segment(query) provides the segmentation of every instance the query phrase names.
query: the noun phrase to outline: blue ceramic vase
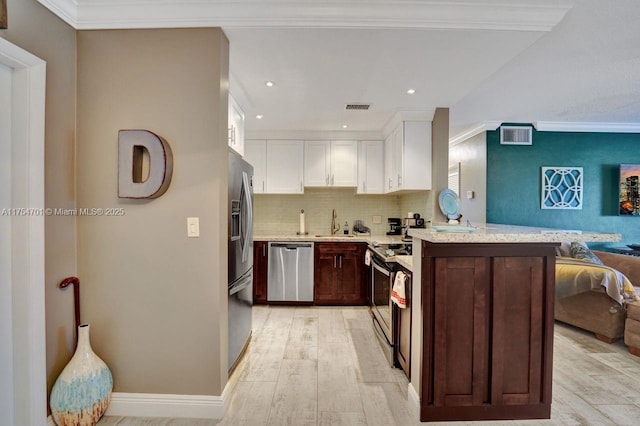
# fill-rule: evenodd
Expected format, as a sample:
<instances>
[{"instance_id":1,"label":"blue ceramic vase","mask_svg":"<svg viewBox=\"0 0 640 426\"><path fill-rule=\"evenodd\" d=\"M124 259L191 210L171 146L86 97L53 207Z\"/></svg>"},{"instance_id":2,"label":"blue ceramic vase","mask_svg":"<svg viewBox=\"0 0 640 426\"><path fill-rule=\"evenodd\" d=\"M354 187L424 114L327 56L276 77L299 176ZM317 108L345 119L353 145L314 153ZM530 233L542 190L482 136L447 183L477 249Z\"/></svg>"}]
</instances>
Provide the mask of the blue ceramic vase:
<instances>
[{"instance_id":1,"label":"blue ceramic vase","mask_svg":"<svg viewBox=\"0 0 640 426\"><path fill-rule=\"evenodd\" d=\"M93 351L90 344L88 323L78 326L78 342L76 350L72 358L58 377L51 391L50 403L53 419L58 426L94 426L105 412L109 404L113 385L112 375L108 367Z\"/></svg>"}]
</instances>

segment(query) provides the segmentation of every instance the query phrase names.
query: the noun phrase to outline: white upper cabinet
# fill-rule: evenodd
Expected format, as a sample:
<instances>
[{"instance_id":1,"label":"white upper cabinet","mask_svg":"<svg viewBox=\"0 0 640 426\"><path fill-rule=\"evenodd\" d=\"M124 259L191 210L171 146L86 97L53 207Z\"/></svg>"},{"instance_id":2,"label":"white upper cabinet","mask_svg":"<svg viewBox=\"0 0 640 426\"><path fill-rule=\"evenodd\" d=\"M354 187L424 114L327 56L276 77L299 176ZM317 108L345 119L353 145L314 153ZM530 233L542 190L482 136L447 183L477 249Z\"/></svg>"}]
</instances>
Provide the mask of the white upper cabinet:
<instances>
[{"instance_id":1,"label":"white upper cabinet","mask_svg":"<svg viewBox=\"0 0 640 426\"><path fill-rule=\"evenodd\" d=\"M253 182L254 194L261 194L266 193L266 173L267 167L266 160L267 154L266 156L267 147L266 149L267 140L245 140L245 152L244 159L254 167Z\"/></svg>"},{"instance_id":2,"label":"white upper cabinet","mask_svg":"<svg viewBox=\"0 0 640 426\"><path fill-rule=\"evenodd\" d=\"M346 140L342 141L331 141L331 185L342 187L353 187L357 186L357 172L358 146L357 141Z\"/></svg>"},{"instance_id":3,"label":"white upper cabinet","mask_svg":"<svg viewBox=\"0 0 640 426\"><path fill-rule=\"evenodd\" d=\"M303 194L303 141L261 140L246 140L245 145L245 160L251 164L254 168L253 185L255 194Z\"/></svg>"},{"instance_id":4,"label":"white upper cabinet","mask_svg":"<svg viewBox=\"0 0 640 426\"><path fill-rule=\"evenodd\" d=\"M384 142L384 193L393 192L397 190L396 177L397 176L395 158L398 154L396 144L397 138L396 136L399 128L396 128L392 133L388 135Z\"/></svg>"},{"instance_id":5,"label":"white upper cabinet","mask_svg":"<svg viewBox=\"0 0 640 426\"><path fill-rule=\"evenodd\" d=\"M431 122L423 121L406 121L398 125L385 141L385 193L403 190L431 190Z\"/></svg>"},{"instance_id":6,"label":"white upper cabinet","mask_svg":"<svg viewBox=\"0 0 640 426\"><path fill-rule=\"evenodd\" d=\"M305 141L304 164L304 186L325 187L323 186L344 187L353 187L357 186L358 176L358 167L357 163L358 159L358 146L357 141L346 140L344 141Z\"/></svg>"},{"instance_id":7,"label":"white upper cabinet","mask_svg":"<svg viewBox=\"0 0 640 426\"><path fill-rule=\"evenodd\" d=\"M245 114L233 97L229 93L228 102L228 146L239 155L244 156L245 143L244 138L244 130Z\"/></svg>"},{"instance_id":8,"label":"white upper cabinet","mask_svg":"<svg viewBox=\"0 0 640 426\"><path fill-rule=\"evenodd\" d=\"M304 145L303 141L287 140L268 140L266 150L266 163L267 167L266 180L266 193L279 194L300 194L304 192L303 185L303 169Z\"/></svg>"},{"instance_id":9,"label":"white upper cabinet","mask_svg":"<svg viewBox=\"0 0 640 426\"><path fill-rule=\"evenodd\" d=\"M304 141L304 186L313 187L329 186L330 182L331 166L330 168L331 156L330 149L331 141Z\"/></svg>"},{"instance_id":10,"label":"white upper cabinet","mask_svg":"<svg viewBox=\"0 0 640 426\"><path fill-rule=\"evenodd\" d=\"M381 194L385 192L384 183L384 142L379 140L371 140L369 141L360 141L358 144L358 179L357 194Z\"/></svg>"}]
</instances>

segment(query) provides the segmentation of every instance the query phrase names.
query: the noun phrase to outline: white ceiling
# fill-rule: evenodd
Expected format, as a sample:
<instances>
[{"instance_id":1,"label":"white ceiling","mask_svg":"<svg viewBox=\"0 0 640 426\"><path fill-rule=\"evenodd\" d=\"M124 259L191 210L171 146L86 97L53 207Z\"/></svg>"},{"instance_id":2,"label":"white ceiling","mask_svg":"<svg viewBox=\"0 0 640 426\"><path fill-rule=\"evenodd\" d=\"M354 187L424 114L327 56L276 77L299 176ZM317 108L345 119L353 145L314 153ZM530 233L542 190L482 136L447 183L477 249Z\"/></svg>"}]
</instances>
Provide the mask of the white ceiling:
<instances>
[{"instance_id":1,"label":"white ceiling","mask_svg":"<svg viewBox=\"0 0 640 426\"><path fill-rule=\"evenodd\" d=\"M221 26L230 41L231 90L246 112L248 134L302 131L342 131L342 124L348 124L348 131L379 133L396 111L432 111L436 107L450 107L452 135L485 121L526 122L589 122L640 123L640 2L633 0L602 1L598 0L451 0L447 2L432 0L288 0L38 0L77 29ZM370 111L344 111L345 103L372 102ZM272 79L277 85L268 89L263 83ZM414 96L406 93L408 88L416 89ZM254 117L263 113L262 121Z\"/></svg>"}]
</instances>

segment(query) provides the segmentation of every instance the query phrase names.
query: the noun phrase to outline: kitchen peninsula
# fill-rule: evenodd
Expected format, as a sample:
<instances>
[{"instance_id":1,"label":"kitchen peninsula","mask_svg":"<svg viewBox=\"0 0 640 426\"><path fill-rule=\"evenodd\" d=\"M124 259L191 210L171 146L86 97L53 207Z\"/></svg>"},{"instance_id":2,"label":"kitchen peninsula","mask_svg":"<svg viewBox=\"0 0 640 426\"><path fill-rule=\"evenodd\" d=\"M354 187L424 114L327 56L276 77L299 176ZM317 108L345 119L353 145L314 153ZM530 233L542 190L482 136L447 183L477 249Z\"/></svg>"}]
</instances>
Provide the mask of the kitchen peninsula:
<instances>
[{"instance_id":1,"label":"kitchen peninsula","mask_svg":"<svg viewBox=\"0 0 640 426\"><path fill-rule=\"evenodd\" d=\"M411 381L414 403L418 404L420 421L526 419L550 418L552 390L555 265L555 247L562 241L613 242L621 240L618 234L579 232L516 226L486 224L475 229L453 224L421 230L410 229L414 241L413 262L414 300L422 300L421 308L413 311L413 347L422 349L412 351L413 372Z\"/></svg>"}]
</instances>

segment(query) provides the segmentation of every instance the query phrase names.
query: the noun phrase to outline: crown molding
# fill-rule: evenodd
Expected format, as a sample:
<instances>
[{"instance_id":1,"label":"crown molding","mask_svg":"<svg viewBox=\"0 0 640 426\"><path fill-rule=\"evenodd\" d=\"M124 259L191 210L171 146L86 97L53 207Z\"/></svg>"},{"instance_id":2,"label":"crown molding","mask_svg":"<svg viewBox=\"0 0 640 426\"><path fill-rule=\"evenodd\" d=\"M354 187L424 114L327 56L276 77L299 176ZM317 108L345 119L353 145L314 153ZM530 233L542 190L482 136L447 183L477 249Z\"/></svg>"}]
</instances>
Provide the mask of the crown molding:
<instances>
[{"instance_id":1,"label":"crown molding","mask_svg":"<svg viewBox=\"0 0 640 426\"><path fill-rule=\"evenodd\" d=\"M78 12L79 6L76 0L38 0L38 2L48 9L64 21L76 29L77 29L78 19Z\"/></svg>"},{"instance_id":2,"label":"crown molding","mask_svg":"<svg viewBox=\"0 0 640 426\"><path fill-rule=\"evenodd\" d=\"M640 123L588 122L564 122L542 121L538 121L533 123L533 124L537 131L573 132L585 132L608 133L640 133Z\"/></svg>"},{"instance_id":3,"label":"crown molding","mask_svg":"<svg viewBox=\"0 0 640 426\"><path fill-rule=\"evenodd\" d=\"M496 130L502 123L502 121L485 121L474 125L452 137L449 140L449 146L454 146L463 142L483 132Z\"/></svg>"},{"instance_id":4,"label":"crown molding","mask_svg":"<svg viewBox=\"0 0 640 426\"><path fill-rule=\"evenodd\" d=\"M562 19L572 4L567 0L557 0L531 1L526 4L514 4L505 0L489 2L447 2L432 0L410 0L401 2L386 0L363 2L350 1L346 2L294 0L285 1L279 0L233 2L227 0L113 0L37 0L76 29L155 28L186 27L280 27L353 28L401 28L532 31L543 32L550 31Z\"/></svg>"}]
</instances>

